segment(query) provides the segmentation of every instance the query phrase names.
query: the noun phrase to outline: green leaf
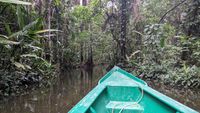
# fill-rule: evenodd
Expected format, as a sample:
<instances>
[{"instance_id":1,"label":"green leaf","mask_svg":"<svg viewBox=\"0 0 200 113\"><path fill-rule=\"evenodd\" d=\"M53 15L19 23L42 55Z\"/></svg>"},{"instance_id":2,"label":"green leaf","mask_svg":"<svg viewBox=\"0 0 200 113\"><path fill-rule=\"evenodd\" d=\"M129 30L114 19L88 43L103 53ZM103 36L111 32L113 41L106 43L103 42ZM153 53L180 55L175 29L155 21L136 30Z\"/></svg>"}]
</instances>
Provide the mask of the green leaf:
<instances>
[{"instance_id":1,"label":"green leaf","mask_svg":"<svg viewBox=\"0 0 200 113\"><path fill-rule=\"evenodd\" d=\"M24 67L28 69L32 69L31 66L24 64Z\"/></svg>"},{"instance_id":2,"label":"green leaf","mask_svg":"<svg viewBox=\"0 0 200 113\"><path fill-rule=\"evenodd\" d=\"M23 27L23 31L28 30L36 26L40 20L41 19L36 19L36 20Z\"/></svg>"},{"instance_id":3,"label":"green leaf","mask_svg":"<svg viewBox=\"0 0 200 113\"><path fill-rule=\"evenodd\" d=\"M31 3L30 2L26 2L17 0L0 0L0 2L9 3L17 4L24 5L31 5Z\"/></svg>"},{"instance_id":4,"label":"green leaf","mask_svg":"<svg viewBox=\"0 0 200 113\"><path fill-rule=\"evenodd\" d=\"M12 63L18 68L20 69L20 68L24 70L27 69L32 69L31 66L17 62Z\"/></svg>"},{"instance_id":5,"label":"green leaf","mask_svg":"<svg viewBox=\"0 0 200 113\"><path fill-rule=\"evenodd\" d=\"M38 23L38 19L34 21L27 25L22 28L24 29L19 31L15 33L14 33L10 36L9 37L9 38L16 37L20 35L27 35L28 32L26 31L28 30L34 26Z\"/></svg>"},{"instance_id":6,"label":"green leaf","mask_svg":"<svg viewBox=\"0 0 200 113\"><path fill-rule=\"evenodd\" d=\"M29 57L36 58L36 59L40 58L40 57L34 54L23 54L25 55L21 55L21 57Z\"/></svg>"},{"instance_id":7,"label":"green leaf","mask_svg":"<svg viewBox=\"0 0 200 113\"><path fill-rule=\"evenodd\" d=\"M0 33L0 37L7 39L9 38L5 35L1 35Z\"/></svg>"},{"instance_id":8,"label":"green leaf","mask_svg":"<svg viewBox=\"0 0 200 113\"><path fill-rule=\"evenodd\" d=\"M21 30L22 28L23 30L24 25L25 27L25 22L23 12L21 6L17 6L17 13L16 11L18 24Z\"/></svg>"},{"instance_id":9,"label":"green leaf","mask_svg":"<svg viewBox=\"0 0 200 113\"><path fill-rule=\"evenodd\" d=\"M12 34L10 27L10 25L6 23L4 23L6 30L9 36L10 35Z\"/></svg>"},{"instance_id":10,"label":"green leaf","mask_svg":"<svg viewBox=\"0 0 200 113\"><path fill-rule=\"evenodd\" d=\"M49 32L63 32L61 30L53 29L46 29L44 30L40 30L35 32L35 34L37 34Z\"/></svg>"},{"instance_id":11,"label":"green leaf","mask_svg":"<svg viewBox=\"0 0 200 113\"><path fill-rule=\"evenodd\" d=\"M25 45L28 47L33 49L34 51L39 50L43 51L43 49L37 46L32 45L28 44L30 45Z\"/></svg>"},{"instance_id":12,"label":"green leaf","mask_svg":"<svg viewBox=\"0 0 200 113\"><path fill-rule=\"evenodd\" d=\"M58 6L62 3L61 2L60 0L55 0L55 5Z\"/></svg>"},{"instance_id":13,"label":"green leaf","mask_svg":"<svg viewBox=\"0 0 200 113\"><path fill-rule=\"evenodd\" d=\"M2 38L2 35L0 35L0 44L11 45L17 45L21 43L19 42L17 42L9 40L5 38Z\"/></svg>"},{"instance_id":14,"label":"green leaf","mask_svg":"<svg viewBox=\"0 0 200 113\"><path fill-rule=\"evenodd\" d=\"M43 59L43 58L38 56L35 54L24 54L20 56L23 57L27 57L32 58L39 59L43 61L45 61L45 59Z\"/></svg>"},{"instance_id":15,"label":"green leaf","mask_svg":"<svg viewBox=\"0 0 200 113\"><path fill-rule=\"evenodd\" d=\"M26 69L24 65L18 62L14 62L13 64L18 68L22 68L24 71Z\"/></svg>"},{"instance_id":16,"label":"green leaf","mask_svg":"<svg viewBox=\"0 0 200 113\"><path fill-rule=\"evenodd\" d=\"M165 38L162 38L160 41L160 46L163 47L165 46Z\"/></svg>"}]
</instances>

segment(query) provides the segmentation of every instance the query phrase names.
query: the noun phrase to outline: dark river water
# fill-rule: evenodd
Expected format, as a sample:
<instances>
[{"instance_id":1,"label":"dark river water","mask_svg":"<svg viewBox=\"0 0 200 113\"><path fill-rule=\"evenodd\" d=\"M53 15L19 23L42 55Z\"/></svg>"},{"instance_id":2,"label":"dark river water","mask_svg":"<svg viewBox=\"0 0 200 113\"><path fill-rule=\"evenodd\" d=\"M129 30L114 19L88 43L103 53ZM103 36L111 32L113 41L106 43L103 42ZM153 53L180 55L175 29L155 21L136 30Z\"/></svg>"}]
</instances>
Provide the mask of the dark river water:
<instances>
[{"instance_id":1,"label":"dark river water","mask_svg":"<svg viewBox=\"0 0 200 113\"><path fill-rule=\"evenodd\" d=\"M36 91L29 92L28 94L21 96L16 97L0 103L0 113L66 113L83 97L95 86L96 86L99 79L106 73L106 69L103 67L98 66L90 70L79 69L68 71L64 71L57 79L54 85L53 84L50 88L44 89L40 89ZM177 89L161 84L157 81L158 82L147 81L148 84L155 89L163 93L184 104L198 111L200 111L200 91L189 90L181 89Z\"/></svg>"}]
</instances>

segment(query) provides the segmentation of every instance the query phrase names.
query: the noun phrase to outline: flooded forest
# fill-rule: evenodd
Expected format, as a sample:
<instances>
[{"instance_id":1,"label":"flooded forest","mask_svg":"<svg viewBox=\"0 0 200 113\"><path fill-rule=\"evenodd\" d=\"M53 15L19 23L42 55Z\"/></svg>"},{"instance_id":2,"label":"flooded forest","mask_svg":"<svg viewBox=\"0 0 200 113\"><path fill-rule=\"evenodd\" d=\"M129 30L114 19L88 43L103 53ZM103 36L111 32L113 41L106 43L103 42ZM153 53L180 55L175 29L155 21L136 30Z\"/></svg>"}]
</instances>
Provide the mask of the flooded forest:
<instances>
[{"instance_id":1,"label":"flooded forest","mask_svg":"<svg viewBox=\"0 0 200 113\"><path fill-rule=\"evenodd\" d=\"M149 86L162 93L200 112L200 0L0 0L0 113L66 113L97 85L99 80L111 69L117 65L130 73L147 82Z\"/></svg>"}]
</instances>

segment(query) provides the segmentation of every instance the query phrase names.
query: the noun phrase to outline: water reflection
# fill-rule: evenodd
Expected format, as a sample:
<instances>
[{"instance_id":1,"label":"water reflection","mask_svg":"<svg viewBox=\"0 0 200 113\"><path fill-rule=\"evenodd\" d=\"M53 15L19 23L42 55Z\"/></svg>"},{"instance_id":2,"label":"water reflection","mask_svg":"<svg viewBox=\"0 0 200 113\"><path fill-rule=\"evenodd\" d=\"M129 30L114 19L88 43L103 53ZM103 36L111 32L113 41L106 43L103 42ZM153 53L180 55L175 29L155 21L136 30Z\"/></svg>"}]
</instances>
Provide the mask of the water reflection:
<instances>
[{"instance_id":1,"label":"water reflection","mask_svg":"<svg viewBox=\"0 0 200 113\"><path fill-rule=\"evenodd\" d=\"M17 97L9 100L0 104L0 113L66 113L82 98L96 85L98 81L106 72L104 68L102 67L97 67L93 68L79 69L68 71L63 71L60 77L57 78L56 82L57 83L48 89L38 91L30 92L29 94L22 96Z\"/></svg>"},{"instance_id":2,"label":"water reflection","mask_svg":"<svg viewBox=\"0 0 200 113\"><path fill-rule=\"evenodd\" d=\"M0 113L66 113L82 98L95 86L96 86L99 79L106 73L106 69L103 67L98 67L72 70L68 71L67 70L62 72L55 82L56 84L47 89L42 89L38 91L30 92L26 95L20 96L9 100L0 104ZM180 90L161 84L158 82L154 82L150 81L152 82L148 82L149 85L159 91L195 109L200 111L200 92L196 91L187 90Z\"/></svg>"},{"instance_id":3,"label":"water reflection","mask_svg":"<svg viewBox=\"0 0 200 113\"><path fill-rule=\"evenodd\" d=\"M192 90L183 88L181 89L173 88L173 87L168 85L164 85L164 84L157 81L147 81L148 85L162 93L176 100L177 101L178 101L183 104L188 106L198 111L200 111L200 91L198 90Z\"/></svg>"}]
</instances>

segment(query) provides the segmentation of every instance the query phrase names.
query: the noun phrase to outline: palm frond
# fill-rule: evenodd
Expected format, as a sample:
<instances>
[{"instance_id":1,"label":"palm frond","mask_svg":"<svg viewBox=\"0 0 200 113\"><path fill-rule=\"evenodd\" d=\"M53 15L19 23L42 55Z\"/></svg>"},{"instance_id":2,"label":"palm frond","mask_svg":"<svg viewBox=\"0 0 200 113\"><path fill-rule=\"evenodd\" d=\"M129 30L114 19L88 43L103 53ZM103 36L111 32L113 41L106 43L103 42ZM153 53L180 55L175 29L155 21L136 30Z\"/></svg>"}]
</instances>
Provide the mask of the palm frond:
<instances>
[{"instance_id":1,"label":"palm frond","mask_svg":"<svg viewBox=\"0 0 200 113\"><path fill-rule=\"evenodd\" d=\"M34 26L38 23L38 19L34 21L27 25L23 27L23 29L15 33L14 33L10 36L8 37L11 38L16 37L20 35L27 35L28 32L26 31L28 30Z\"/></svg>"},{"instance_id":2,"label":"palm frond","mask_svg":"<svg viewBox=\"0 0 200 113\"><path fill-rule=\"evenodd\" d=\"M9 3L23 5L31 5L31 3L30 2L26 2L17 0L0 0L0 2Z\"/></svg>"},{"instance_id":3,"label":"palm frond","mask_svg":"<svg viewBox=\"0 0 200 113\"><path fill-rule=\"evenodd\" d=\"M61 30L53 29L43 29L45 30L40 30L35 32L35 34L37 34L49 32L63 32Z\"/></svg>"}]
</instances>

